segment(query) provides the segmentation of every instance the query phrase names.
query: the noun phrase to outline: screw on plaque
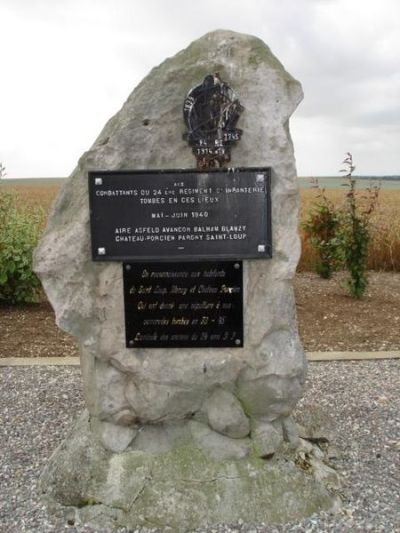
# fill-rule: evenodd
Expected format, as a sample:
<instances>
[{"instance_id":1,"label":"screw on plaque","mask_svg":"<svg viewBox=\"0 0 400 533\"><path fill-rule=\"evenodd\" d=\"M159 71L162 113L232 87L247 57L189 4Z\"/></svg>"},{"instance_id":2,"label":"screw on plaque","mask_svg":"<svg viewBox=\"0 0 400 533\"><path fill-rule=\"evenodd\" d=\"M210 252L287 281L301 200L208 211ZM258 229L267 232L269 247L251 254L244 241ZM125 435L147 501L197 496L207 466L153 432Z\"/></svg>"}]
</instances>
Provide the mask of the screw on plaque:
<instances>
[{"instance_id":1,"label":"screw on plaque","mask_svg":"<svg viewBox=\"0 0 400 533\"><path fill-rule=\"evenodd\" d=\"M240 263L235 263L234 266L235 269L240 269Z\"/></svg>"},{"instance_id":2,"label":"screw on plaque","mask_svg":"<svg viewBox=\"0 0 400 533\"><path fill-rule=\"evenodd\" d=\"M238 347L241 343L241 340L240 339L236 339L235 342L235 343Z\"/></svg>"},{"instance_id":3,"label":"screw on plaque","mask_svg":"<svg viewBox=\"0 0 400 533\"><path fill-rule=\"evenodd\" d=\"M102 185L103 183L103 182L102 178L98 177L96 177L95 180L95 185Z\"/></svg>"},{"instance_id":4,"label":"screw on plaque","mask_svg":"<svg viewBox=\"0 0 400 533\"><path fill-rule=\"evenodd\" d=\"M132 267L131 266L130 264L126 264L125 267L126 270L129 271L130 271Z\"/></svg>"},{"instance_id":5,"label":"screw on plaque","mask_svg":"<svg viewBox=\"0 0 400 533\"><path fill-rule=\"evenodd\" d=\"M129 340L128 344L130 345L128 346L134 346L134 340Z\"/></svg>"},{"instance_id":6,"label":"screw on plaque","mask_svg":"<svg viewBox=\"0 0 400 533\"><path fill-rule=\"evenodd\" d=\"M265 252L265 248L266 248L264 244L260 245L259 244L257 250L259 253L263 253Z\"/></svg>"},{"instance_id":7,"label":"screw on plaque","mask_svg":"<svg viewBox=\"0 0 400 533\"><path fill-rule=\"evenodd\" d=\"M102 247L99 247L98 250L98 255L106 255L106 248Z\"/></svg>"}]
</instances>

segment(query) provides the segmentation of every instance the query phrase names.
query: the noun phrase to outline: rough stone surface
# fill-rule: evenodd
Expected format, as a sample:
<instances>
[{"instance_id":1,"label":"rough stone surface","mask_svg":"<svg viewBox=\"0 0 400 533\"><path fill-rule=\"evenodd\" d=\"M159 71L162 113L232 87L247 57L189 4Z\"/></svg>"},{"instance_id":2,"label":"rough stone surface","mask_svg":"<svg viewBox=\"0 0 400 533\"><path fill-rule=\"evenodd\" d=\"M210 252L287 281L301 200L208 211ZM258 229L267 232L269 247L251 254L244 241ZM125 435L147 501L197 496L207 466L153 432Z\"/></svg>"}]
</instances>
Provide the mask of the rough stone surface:
<instances>
[{"instance_id":1,"label":"rough stone surface","mask_svg":"<svg viewBox=\"0 0 400 533\"><path fill-rule=\"evenodd\" d=\"M257 522L282 523L309 515L320 509L331 510L337 499L309 474L305 474L297 464L299 459L288 448L269 461L264 461L256 457L239 455L235 458L221 455L221 445L214 447L220 455L216 458L198 448L198 442L202 430L196 422L190 422L196 441L189 435L166 453L156 453L140 450L130 450L120 454L108 453L93 436L87 414L84 414L69 437L54 454L42 476L40 486L44 498L54 511L68 517L71 513L77 523L99 524L103 527L114 528L118 526L158 528L165 530L168 526L173 531L185 531L215 523L253 523ZM319 459L308 448L307 456L312 458L311 470L316 469L321 477L328 475ZM228 440L239 448L241 439L231 439L215 433L218 438ZM335 473L331 470L331 483L334 484ZM204 442L209 446L210 439L206 438ZM206 432L212 431L203 426Z\"/></svg>"},{"instance_id":2,"label":"rough stone surface","mask_svg":"<svg viewBox=\"0 0 400 533\"><path fill-rule=\"evenodd\" d=\"M284 439L294 448L297 448L299 445L299 435L297 426L291 416L282 419L282 423L283 435Z\"/></svg>"},{"instance_id":3,"label":"rough stone surface","mask_svg":"<svg viewBox=\"0 0 400 533\"><path fill-rule=\"evenodd\" d=\"M283 436L281 428L277 427L276 429L273 424L266 422L262 422L254 421L252 429L252 439L253 449L257 457L266 458L272 457L279 449L283 441Z\"/></svg>"},{"instance_id":4,"label":"rough stone surface","mask_svg":"<svg viewBox=\"0 0 400 533\"><path fill-rule=\"evenodd\" d=\"M248 456L250 451L251 441L247 438L238 438L232 439L212 430L209 426L199 422L193 421L190 424L191 435L195 443L204 453L204 454L212 459L218 460L227 459L240 459Z\"/></svg>"},{"instance_id":5,"label":"rough stone surface","mask_svg":"<svg viewBox=\"0 0 400 533\"><path fill-rule=\"evenodd\" d=\"M231 393L223 389L217 389L211 394L206 403L207 416L210 427L216 431L231 438L244 438L250 433L250 425L249 420L246 416L238 399Z\"/></svg>"},{"instance_id":6,"label":"rough stone surface","mask_svg":"<svg viewBox=\"0 0 400 533\"><path fill-rule=\"evenodd\" d=\"M68 466L60 450L45 477L55 499L69 505L77 505L76 501L101 501L97 510L103 516L108 506L138 524L140 514L146 515L146 505L154 508L155 520L174 521L172 509L188 513L183 523L200 523L207 507L213 520L235 519L239 512L256 519L267 495L284 504L270 512L296 516L326 503L324 489L312 481L304 491L306 480L290 483L283 490L285 476L267 478L264 463L248 458L247 434L246 419L252 424L262 421L280 428L302 394L306 368L306 361L297 330L292 282L300 252L297 228L299 200L293 151L288 125L289 118L302 98L301 85L289 75L263 42L256 38L227 31L217 31L206 35L153 70L136 88L118 113L107 123L92 147L84 154L54 204L45 233L35 253L35 268L54 308L58 325L79 339L84 392L90 418L91 438L84 432L69 444L81 454L87 467L77 486L68 488L75 478L68 473L64 479L61 473ZM87 183L87 170L194 168L195 162L191 150L183 140L182 102L189 89L202 81L205 75L217 71L235 90L245 108L237 126L244 130L242 139L232 152L231 167L271 166L273 170L272 182L273 260L244 261L244 347L239 349L125 349L122 264L91 261ZM210 407L215 390L228 391L231 400L222 402L218 418ZM178 461L185 439L189 439L193 468L187 462L173 466ZM128 513L124 504L113 504L114 492L122 502L125 490L132 494ZM122 455L98 465L109 451L125 450ZM142 497L136 501L136 489L130 489L131 477L144 483L137 489ZM195 474L206 479L200 490L192 484ZM217 455L218 441L230 452ZM293 487L293 503L287 503L291 497L281 492ZM259 481L247 488L252 471ZM220 434L203 426L208 421ZM210 501L209 493L215 495L218 505ZM81 446L82 438L91 443L88 447ZM198 502L199 512L193 510L193 501ZM147 476L150 463L153 477ZM223 461L246 461L227 464ZM220 487L214 494L211 487Z\"/></svg>"},{"instance_id":7,"label":"rough stone surface","mask_svg":"<svg viewBox=\"0 0 400 533\"><path fill-rule=\"evenodd\" d=\"M137 434L137 429L120 425L116 425L112 423L98 421L94 419L93 423L99 427L92 428L100 434L102 444L110 451L118 453L124 451L130 444Z\"/></svg>"}]
</instances>

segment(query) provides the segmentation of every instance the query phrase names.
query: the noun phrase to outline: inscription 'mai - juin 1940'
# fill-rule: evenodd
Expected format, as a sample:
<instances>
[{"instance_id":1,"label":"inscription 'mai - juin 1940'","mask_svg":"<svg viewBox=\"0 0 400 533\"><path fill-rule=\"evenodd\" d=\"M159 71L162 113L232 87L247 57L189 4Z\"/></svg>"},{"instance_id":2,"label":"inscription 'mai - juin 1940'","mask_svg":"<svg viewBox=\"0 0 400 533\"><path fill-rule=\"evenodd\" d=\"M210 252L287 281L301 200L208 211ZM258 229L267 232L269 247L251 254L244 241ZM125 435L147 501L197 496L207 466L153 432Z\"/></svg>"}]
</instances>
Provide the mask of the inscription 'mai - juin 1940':
<instances>
[{"instance_id":1,"label":"inscription 'mai - juin 1940'","mask_svg":"<svg viewBox=\"0 0 400 533\"><path fill-rule=\"evenodd\" d=\"M205 172L190 170L89 172L89 183L93 259L99 261L149 261L214 259L218 260L225 259L266 258L271 257L270 168L247 168L231 170L216 170Z\"/></svg>"}]
</instances>

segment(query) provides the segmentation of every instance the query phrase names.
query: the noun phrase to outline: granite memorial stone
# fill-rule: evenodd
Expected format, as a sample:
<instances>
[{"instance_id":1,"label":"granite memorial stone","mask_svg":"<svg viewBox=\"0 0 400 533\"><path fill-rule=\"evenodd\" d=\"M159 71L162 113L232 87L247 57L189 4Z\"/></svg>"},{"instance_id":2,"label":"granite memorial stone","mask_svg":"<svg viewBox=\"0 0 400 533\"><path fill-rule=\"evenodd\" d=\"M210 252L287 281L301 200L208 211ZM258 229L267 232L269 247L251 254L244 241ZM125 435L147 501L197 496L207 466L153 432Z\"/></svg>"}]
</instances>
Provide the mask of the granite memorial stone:
<instances>
[{"instance_id":1,"label":"granite memorial stone","mask_svg":"<svg viewBox=\"0 0 400 533\"><path fill-rule=\"evenodd\" d=\"M337 502L332 490L337 482L334 472L324 465L312 447L299 439L291 414L303 391L307 364L297 330L292 282L301 249L297 232L299 202L293 148L287 124L302 97L301 85L287 72L260 39L228 31L217 31L207 34L153 70L134 90L120 111L110 119L90 149L82 157L54 204L46 230L35 254L35 268L55 310L58 326L79 339L83 385L87 408L64 443L54 453L41 478L41 489L50 508L72 513L75 519L105 526L155 527L185 530L221 522L284 522L306 516L320 509L330 509ZM124 299L124 273L122 260L110 261L92 257L87 173L149 170L222 168L228 164L233 168L271 168L272 259L245 259L239 263L243 279L243 322L243 334L224 347L141 345L137 323L144 325L144 314L135 319L126 337ZM209 90L221 110L221 102L230 109L223 124L212 116L206 129L200 124L205 109L199 105L198 94ZM137 276L143 276L143 268L125 279L131 293L125 304L139 311ZM229 305L240 306L234 297L217 300L227 306L224 313L204 313L208 321L225 316L231 325ZM309 457L309 472L302 471L296 458L300 449ZM180 301L188 305L217 304L214 299L196 298ZM171 297L172 286L190 289L194 284L163 283L159 284ZM161 300L143 299L143 305L154 304L156 320ZM227 145L214 143L225 126ZM198 266L203 285L209 266ZM209 141L213 141L217 151L210 153ZM178 299L170 297L167 303L178 305ZM162 272L176 272L168 264ZM165 313L165 321L176 315ZM181 326L189 315L183 313ZM237 330L228 327L228 336ZM150 285L142 281L143 291ZM231 224L235 225L233 209Z\"/></svg>"}]
</instances>

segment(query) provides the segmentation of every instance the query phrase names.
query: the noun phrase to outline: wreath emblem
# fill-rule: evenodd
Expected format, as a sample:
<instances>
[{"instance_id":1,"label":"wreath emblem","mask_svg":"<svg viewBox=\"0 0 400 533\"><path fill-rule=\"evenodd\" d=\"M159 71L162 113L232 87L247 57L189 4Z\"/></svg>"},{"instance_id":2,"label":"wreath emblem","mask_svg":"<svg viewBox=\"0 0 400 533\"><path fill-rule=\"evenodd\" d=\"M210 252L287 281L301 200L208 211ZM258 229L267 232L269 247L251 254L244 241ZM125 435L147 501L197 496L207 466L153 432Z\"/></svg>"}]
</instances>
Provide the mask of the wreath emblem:
<instances>
[{"instance_id":1,"label":"wreath emblem","mask_svg":"<svg viewBox=\"0 0 400 533\"><path fill-rule=\"evenodd\" d=\"M220 167L230 161L231 146L240 140L243 131L236 127L240 115L244 109L233 90L217 74L205 76L202 84L191 89L184 100L183 111L184 120L188 131L184 136L191 147L197 161L198 168L209 168Z\"/></svg>"}]
</instances>

